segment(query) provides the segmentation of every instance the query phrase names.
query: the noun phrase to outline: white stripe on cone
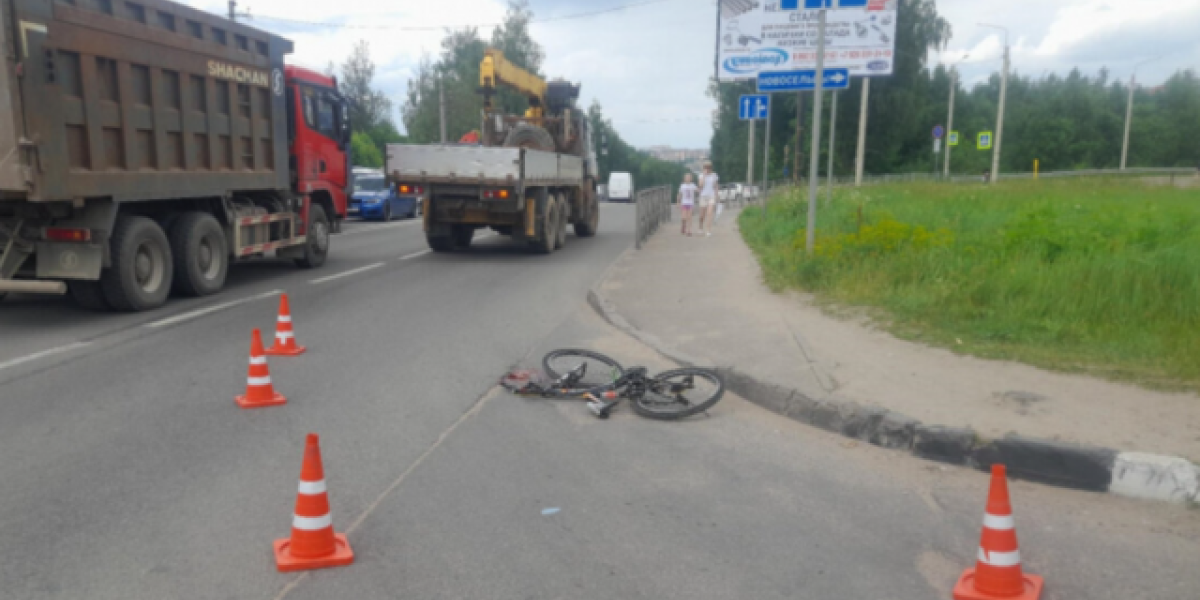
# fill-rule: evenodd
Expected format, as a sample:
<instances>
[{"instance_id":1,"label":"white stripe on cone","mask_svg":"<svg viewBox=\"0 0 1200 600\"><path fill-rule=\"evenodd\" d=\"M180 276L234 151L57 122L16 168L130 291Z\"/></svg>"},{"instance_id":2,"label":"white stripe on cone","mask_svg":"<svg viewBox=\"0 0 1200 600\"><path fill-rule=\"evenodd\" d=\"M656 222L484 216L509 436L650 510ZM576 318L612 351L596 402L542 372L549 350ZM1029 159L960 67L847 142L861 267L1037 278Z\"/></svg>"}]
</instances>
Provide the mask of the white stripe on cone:
<instances>
[{"instance_id":1,"label":"white stripe on cone","mask_svg":"<svg viewBox=\"0 0 1200 600\"><path fill-rule=\"evenodd\" d=\"M249 363L251 365L263 365L267 364L267 360L265 356L251 356Z\"/></svg>"},{"instance_id":2,"label":"white stripe on cone","mask_svg":"<svg viewBox=\"0 0 1200 600\"><path fill-rule=\"evenodd\" d=\"M294 334L291 332L277 332L275 338L281 340L290 339L294 338Z\"/></svg>"},{"instance_id":3,"label":"white stripe on cone","mask_svg":"<svg viewBox=\"0 0 1200 600\"><path fill-rule=\"evenodd\" d=\"M999 516L985 513L983 524L986 528L999 531L1011 530L1015 529L1015 523L1014 518L1010 515Z\"/></svg>"},{"instance_id":4,"label":"white stripe on cone","mask_svg":"<svg viewBox=\"0 0 1200 600\"><path fill-rule=\"evenodd\" d=\"M324 480L313 482L300 480L298 490L299 494L306 495L314 495L323 494L327 492L326 484Z\"/></svg>"},{"instance_id":5,"label":"white stripe on cone","mask_svg":"<svg viewBox=\"0 0 1200 600\"><path fill-rule=\"evenodd\" d=\"M269 375L264 377L248 377L248 386L265 386L271 384L271 379Z\"/></svg>"},{"instance_id":6,"label":"white stripe on cone","mask_svg":"<svg viewBox=\"0 0 1200 600\"><path fill-rule=\"evenodd\" d=\"M293 528L304 531L319 531L331 527L332 523L331 515L327 514L320 517L305 517L294 514Z\"/></svg>"},{"instance_id":7,"label":"white stripe on cone","mask_svg":"<svg viewBox=\"0 0 1200 600\"><path fill-rule=\"evenodd\" d=\"M285 322L290 323L293 321L292 320L291 316L282 316L282 315L278 317L277 322Z\"/></svg>"},{"instance_id":8,"label":"white stripe on cone","mask_svg":"<svg viewBox=\"0 0 1200 600\"><path fill-rule=\"evenodd\" d=\"M1019 551L1005 552L989 552L980 547L978 554L978 560L983 563L996 567L1009 567L1018 566L1021 564Z\"/></svg>"}]
</instances>

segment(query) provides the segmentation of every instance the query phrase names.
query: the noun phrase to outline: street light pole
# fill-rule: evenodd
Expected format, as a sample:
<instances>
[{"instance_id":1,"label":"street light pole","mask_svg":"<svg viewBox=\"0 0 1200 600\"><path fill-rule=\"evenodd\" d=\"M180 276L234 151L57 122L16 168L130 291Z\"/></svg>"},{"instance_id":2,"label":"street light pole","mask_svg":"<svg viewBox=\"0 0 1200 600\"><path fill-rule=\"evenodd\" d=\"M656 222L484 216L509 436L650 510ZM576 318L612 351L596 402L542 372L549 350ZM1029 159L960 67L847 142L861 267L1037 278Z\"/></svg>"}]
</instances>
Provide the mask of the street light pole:
<instances>
[{"instance_id":1,"label":"street light pole","mask_svg":"<svg viewBox=\"0 0 1200 600\"><path fill-rule=\"evenodd\" d=\"M1130 137L1133 104L1136 85L1136 71L1139 67L1157 59L1157 57L1140 62L1135 65L1131 74L1130 79L1124 133L1120 163L1120 170L1125 170L1127 165L1128 150Z\"/></svg>"},{"instance_id":2,"label":"street light pole","mask_svg":"<svg viewBox=\"0 0 1200 600\"><path fill-rule=\"evenodd\" d=\"M1004 52L999 103L996 128L994 136L994 143L991 172L989 176L989 183L994 184L999 180L999 173L1003 127L1005 111L1007 81L1010 65L1010 53L1008 39L1008 29L1001 26L982 23L978 26L998 29L1004 32Z\"/></svg>"}]
</instances>

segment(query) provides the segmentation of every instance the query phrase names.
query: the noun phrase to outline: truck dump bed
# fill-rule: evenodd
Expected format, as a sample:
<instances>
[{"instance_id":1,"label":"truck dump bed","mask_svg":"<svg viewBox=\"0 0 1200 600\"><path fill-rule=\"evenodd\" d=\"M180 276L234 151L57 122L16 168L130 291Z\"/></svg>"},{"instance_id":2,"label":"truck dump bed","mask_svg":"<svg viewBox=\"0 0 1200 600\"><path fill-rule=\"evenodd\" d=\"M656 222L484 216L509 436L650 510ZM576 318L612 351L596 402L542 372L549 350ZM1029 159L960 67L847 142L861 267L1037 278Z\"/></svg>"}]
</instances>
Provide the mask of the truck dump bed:
<instances>
[{"instance_id":1,"label":"truck dump bed","mask_svg":"<svg viewBox=\"0 0 1200 600\"><path fill-rule=\"evenodd\" d=\"M8 63L0 72L0 208L5 200L56 201L108 196L118 201L219 196L230 190L288 189L287 111L282 58L293 49L288 40L165 0L0 0L0 37Z\"/></svg>"},{"instance_id":2,"label":"truck dump bed","mask_svg":"<svg viewBox=\"0 0 1200 600\"><path fill-rule=\"evenodd\" d=\"M472 184L506 186L559 186L580 185L583 179L583 161L580 157L527 149L472 146L388 144L386 172L395 181L468 185Z\"/></svg>"}]
</instances>

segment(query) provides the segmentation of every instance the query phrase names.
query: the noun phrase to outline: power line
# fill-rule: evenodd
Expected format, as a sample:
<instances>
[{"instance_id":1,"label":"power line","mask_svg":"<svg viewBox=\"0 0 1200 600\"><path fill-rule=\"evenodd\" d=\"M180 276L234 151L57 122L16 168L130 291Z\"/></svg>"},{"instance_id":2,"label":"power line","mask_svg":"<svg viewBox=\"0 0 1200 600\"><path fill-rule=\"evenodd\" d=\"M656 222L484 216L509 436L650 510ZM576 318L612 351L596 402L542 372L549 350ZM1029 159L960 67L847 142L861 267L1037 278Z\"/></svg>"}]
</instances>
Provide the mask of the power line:
<instances>
[{"instance_id":1,"label":"power line","mask_svg":"<svg viewBox=\"0 0 1200 600\"><path fill-rule=\"evenodd\" d=\"M381 30L404 31L438 31L449 29L499 27L503 22L431 26L358 25L354 24L302 20L266 15L253 15L253 18L302 25L321 27L347 29ZM588 18L639 7L667 2L672 0L643 0L610 8L541 19L531 19L530 24L539 24Z\"/></svg>"}]
</instances>

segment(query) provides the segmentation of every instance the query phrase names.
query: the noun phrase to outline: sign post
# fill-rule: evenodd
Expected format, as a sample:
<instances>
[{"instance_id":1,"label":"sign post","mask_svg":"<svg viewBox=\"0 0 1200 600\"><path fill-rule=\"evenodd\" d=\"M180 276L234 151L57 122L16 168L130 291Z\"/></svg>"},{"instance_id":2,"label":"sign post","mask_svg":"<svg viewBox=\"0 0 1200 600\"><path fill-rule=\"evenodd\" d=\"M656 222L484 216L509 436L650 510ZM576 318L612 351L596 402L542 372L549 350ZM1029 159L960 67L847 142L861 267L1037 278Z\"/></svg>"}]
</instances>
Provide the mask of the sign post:
<instances>
[{"instance_id":1,"label":"sign post","mask_svg":"<svg viewBox=\"0 0 1200 600\"><path fill-rule=\"evenodd\" d=\"M748 145L747 185L753 186L753 178L756 120L768 118L770 111L770 96L763 94L743 95L739 98L739 120L748 121L749 128Z\"/></svg>"},{"instance_id":2,"label":"sign post","mask_svg":"<svg viewBox=\"0 0 1200 600\"><path fill-rule=\"evenodd\" d=\"M814 80L813 126L810 163L809 199L806 229L806 254L812 256L815 246L816 206L818 196L819 154L824 75L825 41L827 10L823 7L819 9L818 34L816 53L816 66ZM834 8L838 8L838 0L833 0Z\"/></svg>"}]
</instances>

